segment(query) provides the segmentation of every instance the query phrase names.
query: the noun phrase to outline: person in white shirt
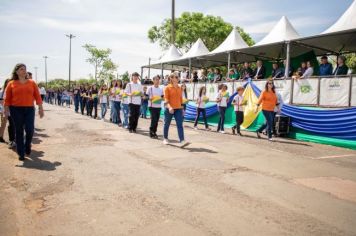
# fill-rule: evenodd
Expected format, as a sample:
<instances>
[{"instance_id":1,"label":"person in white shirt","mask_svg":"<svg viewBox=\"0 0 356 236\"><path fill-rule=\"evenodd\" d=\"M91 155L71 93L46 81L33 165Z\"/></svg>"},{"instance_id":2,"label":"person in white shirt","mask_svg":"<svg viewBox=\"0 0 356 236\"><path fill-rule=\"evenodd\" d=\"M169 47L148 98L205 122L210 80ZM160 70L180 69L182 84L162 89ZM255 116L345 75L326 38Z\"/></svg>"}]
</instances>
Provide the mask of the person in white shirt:
<instances>
[{"instance_id":1,"label":"person in white shirt","mask_svg":"<svg viewBox=\"0 0 356 236\"><path fill-rule=\"evenodd\" d=\"M153 81L154 85L149 88L147 92L149 100L148 101L148 105L150 113L151 122L150 127L150 137L153 138L157 139L158 137L156 133L157 131L158 123L160 118L162 102L163 102L164 93L162 88L160 88L159 84L161 79L157 76L153 78Z\"/></svg>"},{"instance_id":2,"label":"person in white shirt","mask_svg":"<svg viewBox=\"0 0 356 236\"><path fill-rule=\"evenodd\" d=\"M199 91L199 95L196 102L197 104L197 112L194 125L194 129L198 130L197 126L200 115L200 113L202 113L205 126L206 131L207 130L210 130L207 122L206 113L206 103L210 102L209 101L208 97L206 97L206 87L204 86L202 87L201 87Z\"/></svg>"},{"instance_id":3,"label":"person in white shirt","mask_svg":"<svg viewBox=\"0 0 356 236\"><path fill-rule=\"evenodd\" d=\"M217 132L224 133L225 133L224 128L225 114L227 107L227 106L229 99L229 93L227 90L228 88L226 84L223 84L220 91L218 93L216 98L217 106L218 104L218 109L220 116L218 125Z\"/></svg>"},{"instance_id":4,"label":"person in white shirt","mask_svg":"<svg viewBox=\"0 0 356 236\"><path fill-rule=\"evenodd\" d=\"M126 87L125 92L128 94L129 98L129 126L128 128L130 133L136 133L137 126L138 124L138 120L140 115L141 101L143 94L143 89L142 85L138 82L139 78L139 74L135 71L132 75L132 82L128 83Z\"/></svg>"},{"instance_id":5,"label":"person in white shirt","mask_svg":"<svg viewBox=\"0 0 356 236\"><path fill-rule=\"evenodd\" d=\"M239 134L241 137L242 135L240 131L240 127L244 120L244 106L243 108L244 96L243 98L244 88L242 87L238 87L236 91L237 93L234 97L232 103L234 105L234 109L236 117L236 124L232 129L234 136L236 133Z\"/></svg>"},{"instance_id":6,"label":"person in white shirt","mask_svg":"<svg viewBox=\"0 0 356 236\"><path fill-rule=\"evenodd\" d=\"M101 88L99 92L100 105L101 109L101 117L102 121L105 121L105 117L107 110L107 106L109 98L109 92L106 84L104 84Z\"/></svg>"},{"instance_id":7,"label":"person in white shirt","mask_svg":"<svg viewBox=\"0 0 356 236\"><path fill-rule=\"evenodd\" d=\"M183 83L188 82L189 80L189 72L185 69L187 68L183 68L183 70L180 74L180 82Z\"/></svg>"},{"instance_id":8,"label":"person in white shirt","mask_svg":"<svg viewBox=\"0 0 356 236\"><path fill-rule=\"evenodd\" d=\"M46 91L47 90L43 87L40 88L40 94L43 102L44 100L45 102Z\"/></svg>"}]
</instances>

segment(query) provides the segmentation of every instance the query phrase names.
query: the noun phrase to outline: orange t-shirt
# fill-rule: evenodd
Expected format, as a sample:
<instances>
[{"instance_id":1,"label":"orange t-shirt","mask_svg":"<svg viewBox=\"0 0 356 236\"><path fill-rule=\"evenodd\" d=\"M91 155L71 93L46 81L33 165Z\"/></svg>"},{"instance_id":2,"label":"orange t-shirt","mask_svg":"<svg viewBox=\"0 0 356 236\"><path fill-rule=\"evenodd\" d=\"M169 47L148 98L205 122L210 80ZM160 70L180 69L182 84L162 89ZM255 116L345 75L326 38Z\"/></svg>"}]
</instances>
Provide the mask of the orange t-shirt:
<instances>
[{"instance_id":1,"label":"orange t-shirt","mask_svg":"<svg viewBox=\"0 0 356 236\"><path fill-rule=\"evenodd\" d=\"M34 106L34 100L36 101L37 105L38 105L42 104L42 100L39 91L37 84L33 81L33 80L29 79L23 84L19 82L21 81L17 80L13 80L9 82L6 88L5 95L5 101L4 105L7 106L28 107L30 107Z\"/></svg>"},{"instance_id":2,"label":"orange t-shirt","mask_svg":"<svg viewBox=\"0 0 356 236\"><path fill-rule=\"evenodd\" d=\"M262 110L270 111L274 111L274 109L278 102L278 99L276 94L272 92L267 91L263 91L260 96L259 99L258 104L261 104L262 102Z\"/></svg>"},{"instance_id":3,"label":"orange t-shirt","mask_svg":"<svg viewBox=\"0 0 356 236\"><path fill-rule=\"evenodd\" d=\"M175 87L171 84L170 84L165 88L164 93L165 102L169 104L173 109L181 109L182 107L183 100L182 93L182 89L178 86L179 87Z\"/></svg>"}]
</instances>

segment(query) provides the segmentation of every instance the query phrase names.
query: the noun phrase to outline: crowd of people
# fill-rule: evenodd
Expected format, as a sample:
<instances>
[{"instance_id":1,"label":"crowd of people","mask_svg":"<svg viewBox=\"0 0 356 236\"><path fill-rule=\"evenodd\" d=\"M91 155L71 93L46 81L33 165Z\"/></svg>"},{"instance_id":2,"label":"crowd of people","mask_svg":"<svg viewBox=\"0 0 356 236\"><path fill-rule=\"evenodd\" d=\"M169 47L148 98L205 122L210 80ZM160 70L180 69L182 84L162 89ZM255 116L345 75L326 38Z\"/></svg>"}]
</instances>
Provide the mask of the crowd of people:
<instances>
[{"instance_id":1,"label":"crowd of people","mask_svg":"<svg viewBox=\"0 0 356 236\"><path fill-rule=\"evenodd\" d=\"M233 63L226 76L222 73L220 68L214 68L195 70L191 73L185 67L178 73L180 83L186 83L207 82L214 83L226 81L228 82L241 80L254 79L285 79L286 61L283 61L282 67L279 62L272 62L272 70L270 74L268 74L262 60L257 60L253 70L250 62L244 62L240 67ZM328 60L326 55L321 57L318 71L314 70L314 67L312 61L302 61L298 68L293 68L293 66L289 66L288 71L288 77L295 79L306 79L312 76L340 76L349 74L349 69L346 64L346 57L342 55L338 56L336 66L334 69L332 65ZM150 79L146 77L143 83L148 84L153 83ZM168 77L165 77L163 82L166 86L168 82Z\"/></svg>"}]
</instances>

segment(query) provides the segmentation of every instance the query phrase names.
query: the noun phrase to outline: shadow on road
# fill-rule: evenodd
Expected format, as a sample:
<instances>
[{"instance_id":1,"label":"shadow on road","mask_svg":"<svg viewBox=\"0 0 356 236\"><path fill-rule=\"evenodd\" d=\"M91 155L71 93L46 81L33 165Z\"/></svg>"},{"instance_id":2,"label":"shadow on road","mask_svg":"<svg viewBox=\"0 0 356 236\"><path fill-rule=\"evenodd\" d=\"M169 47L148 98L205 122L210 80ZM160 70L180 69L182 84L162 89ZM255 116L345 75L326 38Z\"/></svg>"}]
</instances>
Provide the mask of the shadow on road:
<instances>
[{"instance_id":1,"label":"shadow on road","mask_svg":"<svg viewBox=\"0 0 356 236\"><path fill-rule=\"evenodd\" d=\"M61 165L61 162L53 162L53 163L49 161L40 159L40 157L42 157L44 156L44 152L42 151L38 151L32 150L30 157L25 159L25 160L22 165L16 165L16 167L26 168L33 169L41 170L46 171L52 171L56 170L56 167Z\"/></svg>"}]
</instances>

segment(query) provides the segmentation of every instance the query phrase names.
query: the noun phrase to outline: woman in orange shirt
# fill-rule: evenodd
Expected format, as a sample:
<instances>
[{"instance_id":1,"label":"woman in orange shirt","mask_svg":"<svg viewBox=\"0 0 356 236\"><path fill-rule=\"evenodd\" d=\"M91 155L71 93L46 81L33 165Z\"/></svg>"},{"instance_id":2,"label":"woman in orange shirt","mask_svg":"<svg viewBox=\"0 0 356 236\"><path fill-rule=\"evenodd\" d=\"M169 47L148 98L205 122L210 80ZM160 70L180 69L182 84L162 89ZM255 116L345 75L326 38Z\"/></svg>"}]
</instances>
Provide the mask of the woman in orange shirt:
<instances>
[{"instance_id":1,"label":"woman in orange shirt","mask_svg":"<svg viewBox=\"0 0 356 236\"><path fill-rule=\"evenodd\" d=\"M258 108L262 103L262 111L264 116L266 120L265 124L260 127L256 132L258 138L261 138L260 134L267 126L268 140L272 142L272 134L274 115L274 110L277 105L278 107L278 100L273 81L267 81L266 86L265 84L265 89L261 94L259 98L259 100L257 104L256 113L258 112Z\"/></svg>"},{"instance_id":2,"label":"woman in orange shirt","mask_svg":"<svg viewBox=\"0 0 356 236\"><path fill-rule=\"evenodd\" d=\"M178 83L178 76L175 74L171 74L169 78L170 82L164 90L165 107L164 118L164 137L163 144L169 144L168 137L168 133L172 118L174 117L176 121L177 128L181 146L183 148L189 144L185 142L184 137L183 122L184 114L183 105L182 107L183 102L182 89Z\"/></svg>"},{"instance_id":3,"label":"woman in orange shirt","mask_svg":"<svg viewBox=\"0 0 356 236\"><path fill-rule=\"evenodd\" d=\"M24 160L24 155L31 155L31 145L32 139L34 132L34 127L35 111L34 102L35 100L39 108L39 114L41 119L44 115L42 104L42 100L36 83L32 80L26 78L27 73L25 64L17 64L14 69L12 73L12 79L9 83L6 89L5 106L5 114L8 115L9 111L15 125L17 152L19 156L19 160ZM26 132L26 139L24 144L24 129Z\"/></svg>"}]
</instances>

